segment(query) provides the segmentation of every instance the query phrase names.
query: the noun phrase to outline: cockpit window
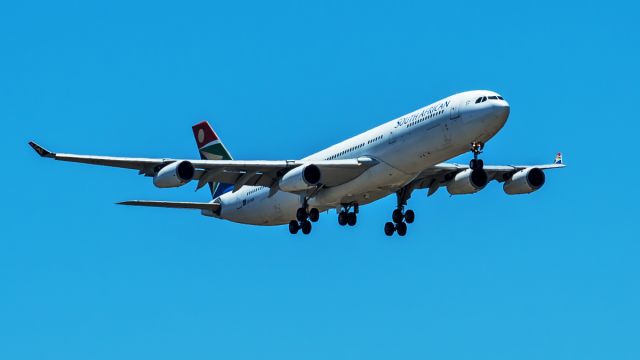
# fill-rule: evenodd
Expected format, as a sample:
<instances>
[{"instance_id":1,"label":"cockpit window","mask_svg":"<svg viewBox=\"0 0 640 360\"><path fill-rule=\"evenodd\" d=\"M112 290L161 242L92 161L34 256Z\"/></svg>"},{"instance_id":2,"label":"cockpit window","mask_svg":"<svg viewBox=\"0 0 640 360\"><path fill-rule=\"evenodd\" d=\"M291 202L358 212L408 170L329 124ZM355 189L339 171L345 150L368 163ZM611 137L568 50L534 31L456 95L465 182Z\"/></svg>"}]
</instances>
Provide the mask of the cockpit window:
<instances>
[{"instance_id":1,"label":"cockpit window","mask_svg":"<svg viewBox=\"0 0 640 360\"><path fill-rule=\"evenodd\" d=\"M501 96L498 96L494 95L492 96L484 96L477 98L475 102L476 104L484 102L488 100L503 100L505 99Z\"/></svg>"}]
</instances>

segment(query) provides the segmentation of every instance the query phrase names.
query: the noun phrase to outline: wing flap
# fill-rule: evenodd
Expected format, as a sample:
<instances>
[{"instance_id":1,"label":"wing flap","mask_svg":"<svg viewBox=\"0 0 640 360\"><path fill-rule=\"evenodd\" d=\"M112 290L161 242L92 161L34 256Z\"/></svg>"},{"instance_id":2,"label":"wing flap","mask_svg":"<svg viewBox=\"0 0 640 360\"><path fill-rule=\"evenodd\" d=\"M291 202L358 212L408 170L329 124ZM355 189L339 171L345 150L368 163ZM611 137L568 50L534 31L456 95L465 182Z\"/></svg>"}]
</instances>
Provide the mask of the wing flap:
<instances>
[{"instance_id":1,"label":"wing flap","mask_svg":"<svg viewBox=\"0 0 640 360\"><path fill-rule=\"evenodd\" d=\"M134 158L84 155L67 154L61 153L59 154L54 154L53 158L62 161L73 162L97 165L133 169L141 170L142 171L148 168L171 163L177 161L173 159Z\"/></svg>"}]
</instances>

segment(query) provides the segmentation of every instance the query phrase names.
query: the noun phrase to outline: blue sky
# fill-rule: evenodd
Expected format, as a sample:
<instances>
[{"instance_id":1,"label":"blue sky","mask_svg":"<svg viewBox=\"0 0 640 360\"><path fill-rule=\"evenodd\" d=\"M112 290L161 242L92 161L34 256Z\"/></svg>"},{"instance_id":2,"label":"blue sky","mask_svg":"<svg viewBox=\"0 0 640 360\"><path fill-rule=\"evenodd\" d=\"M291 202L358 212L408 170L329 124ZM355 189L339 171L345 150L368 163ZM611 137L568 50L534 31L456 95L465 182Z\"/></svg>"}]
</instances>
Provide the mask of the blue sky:
<instances>
[{"instance_id":1,"label":"blue sky","mask_svg":"<svg viewBox=\"0 0 640 360\"><path fill-rule=\"evenodd\" d=\"M639 359L640 313L637 159L638 116L636 112L639 56L637 6L631 2L484 2L270 2L54 2L20 1L0 5L0 118L5 156L1 211L3 235L0 241L0 359L224 358L333 359L445 358L452 359ZM194 192L195 185L163 191L131 171L46 161L37 157L26 144L31 138L56 151L129 156L197 157L190 125L208 119L237 159L296 159L455 92L482 88L499 91L512 105L511 117L502 132L486 146L485 163L536 163L552 161L556 151L563 151L569 168L548 173L546 187L530 196L509 197L496 183L474 196L449 197L443 190L427 200L424 192L415 193L409 205L418 215L406 238L386 238L381 229L395 205L392 197L362 208L357 228L338 228L335 214L324 215L309 237L289 236L285 227L255 228L202 217L196 212L117 207L112 203L129 199L208 200L207 191Z\"/></svg>"}]
</instances>

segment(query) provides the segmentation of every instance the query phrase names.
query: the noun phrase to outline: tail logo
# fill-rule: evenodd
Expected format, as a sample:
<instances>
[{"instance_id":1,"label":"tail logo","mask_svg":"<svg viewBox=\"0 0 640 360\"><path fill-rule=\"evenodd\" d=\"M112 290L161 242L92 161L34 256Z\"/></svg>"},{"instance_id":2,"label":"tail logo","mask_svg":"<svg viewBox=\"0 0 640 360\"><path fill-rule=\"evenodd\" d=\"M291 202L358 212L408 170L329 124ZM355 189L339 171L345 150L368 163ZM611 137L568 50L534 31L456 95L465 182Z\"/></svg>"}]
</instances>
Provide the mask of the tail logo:
<instances>
[{"instance_id":1,"label":"tail logo","mask_svg":"<svg viewBox=\"0 0 640 360\"><path fill-rule=\"evenodd\" d=\"M196 141L200 154L201 159L206 160L231 160L233 159L231 155L208 122L202 121L192 127L194 137ZM212 181L208 183L211 192L214 199L219 196L232 189L233 185Z\"/></svg>"}]
</instances>

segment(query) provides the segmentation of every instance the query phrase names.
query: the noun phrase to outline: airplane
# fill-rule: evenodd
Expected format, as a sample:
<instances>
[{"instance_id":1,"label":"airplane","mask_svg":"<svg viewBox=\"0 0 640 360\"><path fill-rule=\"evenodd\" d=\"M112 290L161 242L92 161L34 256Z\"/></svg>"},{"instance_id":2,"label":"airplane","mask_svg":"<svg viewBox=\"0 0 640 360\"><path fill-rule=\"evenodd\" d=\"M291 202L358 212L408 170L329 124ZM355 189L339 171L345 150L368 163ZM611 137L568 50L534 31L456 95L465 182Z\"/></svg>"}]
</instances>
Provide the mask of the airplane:
<instances>
[{"instance_id":1,"label":"airplane","mask_svg":"<svg viewBox=\"0 0 640 360\"><path fill-rule=\"evenodd\" d=\"M339 226L355 226L360 207L392 194L396 195L396 206L391 215L391 221L384 223L384 232L387 236L407 234L407 225L415 221L415 213L406 207L413 191L425 189L430 197L442 186L452 195L473 194L483 189L492 180L502 183L505 194L528 194L538 190L545 184L545 170L565 167L560 152L552 164L534 165L485 165L479 157L488 141L502 129L510 113L509 103L498 93L487 90L473 90L452 95L355 136L299 160L235 160L207 121L192 126L201 159L135 158L54 153L33 142L28 143L40 156L57 160L138 170L139 174L153 178L153 184L159 188L175 188L197 180L196 191L208 185L212 198L209 202L186 202L131 200L117 203L122 205L190 209L200 210L202 215L244 224L259 225L288 225L290 234L310 234L313 222L319 221L320 213L335 208ZM468 165L444 162L469 151L473 157Z\"/></svg>"}]
</instances>

